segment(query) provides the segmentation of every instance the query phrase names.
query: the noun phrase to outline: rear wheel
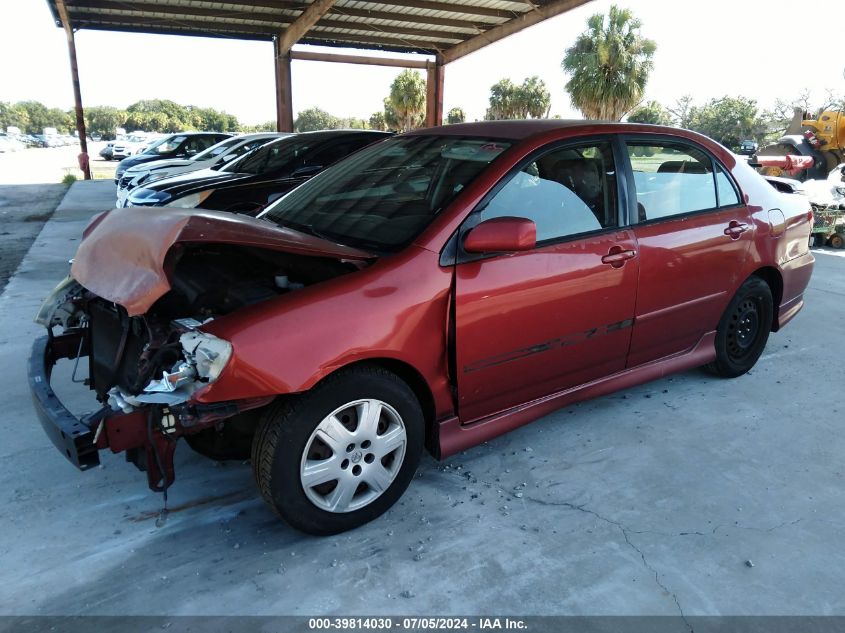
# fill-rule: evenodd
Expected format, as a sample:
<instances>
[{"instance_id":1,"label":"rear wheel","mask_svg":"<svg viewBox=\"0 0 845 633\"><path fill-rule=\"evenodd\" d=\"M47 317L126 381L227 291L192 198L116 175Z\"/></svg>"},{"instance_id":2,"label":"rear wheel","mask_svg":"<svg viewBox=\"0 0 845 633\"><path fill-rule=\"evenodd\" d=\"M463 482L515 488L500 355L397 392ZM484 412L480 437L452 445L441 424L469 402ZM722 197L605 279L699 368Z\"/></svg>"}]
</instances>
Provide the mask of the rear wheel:
<instances>
[{"instance_id":1,"label":"rear wheel","mask_svg":"<svg viewBox=\"0 0 845 633\"><path fill-rule=\"evenodd\" d=\"M837 249L842 249L845 245L845 237L840 234L835 234L830 237L829 242L830 246Z\"/></svg>"},{"instance_id":2,"label":"rear wheel","mask_svg":"<svg viewBox=\"0 0 845 633\"><path fill-rule=\"evenodd\" d=\"M731 301L721 319L717 328L715 344L716 350L716 361L706 366L710 372L723 377L733 378L746 373L755 365L765 347L770 332L773 319L773 300L771 290L766 282L755 275L744 282Z\"/></svg>"},{"instance_id":3,"label":"rear wheel","mask_svg":"<svg viewBox=\"0 0 845 633\"><path fill-rule=\"evenodd\" d=\"M359 526L376 518L392 506L408 486L416 469L423 445L424 425L419 403L410 388L398 377L378 367L358 367L338 373L308 393L277 403L268 410L260 423L252 446L252 463L257 484L265 499L285 521L297 529L316 535L336 534Z\"/></svg>"}]
</instances>

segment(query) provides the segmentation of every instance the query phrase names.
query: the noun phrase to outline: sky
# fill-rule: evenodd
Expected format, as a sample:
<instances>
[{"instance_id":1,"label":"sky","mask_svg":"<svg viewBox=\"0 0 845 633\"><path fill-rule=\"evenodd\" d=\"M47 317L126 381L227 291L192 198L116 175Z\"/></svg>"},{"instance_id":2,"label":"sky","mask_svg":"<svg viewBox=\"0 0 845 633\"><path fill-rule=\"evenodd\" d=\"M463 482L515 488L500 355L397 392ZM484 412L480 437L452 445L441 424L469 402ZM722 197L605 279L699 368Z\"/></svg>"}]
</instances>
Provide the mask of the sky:
<instances>
[{"instance_id":1,"label":"sky","mask_svg":"<svg viewBox=\"0 0 845 633\"><path fill-rule=\"evenodd\" d=\"M787 0L616 0L619 5L631 8L643 24L642 33L658 43L645 98L670 105L687 93L698 103L726 95L753 97L763 109L772 106L777 98L791 100L808 88L816 101L823 101L826 89L845 93L845 57L841 53L841 38L824 36L827 25L845 25L845 3L841 0L806 0L799 6ZM275 119L275 94L272 43L219 39L91 31L83 30L76 37L83 104L125 107L141 99L159 98L228 111L243 123L254 124ZM567 79L560 67L564 52L585 29L587 18L594 13L606 13L612 1L594 0L585 5L516 34L446 66L443 110L462 106L469 120L481 119L487 107L490 87L505 76L518 83L534 74L544 80L552 96L551 115L580 119L563 88ZM5 0L4 17L0 24L0 101L38 100L50 107L73 108L73 97L64 31L54 25L46 0ZM292 64L294 111L317 106L337 116L366 118L382 108L382 102L400 69L294 60ZM301 50L329 50L312 47L296 47ZM821 16L819 21L808 20L807 15Z\"/></svg>"}]
</instances>

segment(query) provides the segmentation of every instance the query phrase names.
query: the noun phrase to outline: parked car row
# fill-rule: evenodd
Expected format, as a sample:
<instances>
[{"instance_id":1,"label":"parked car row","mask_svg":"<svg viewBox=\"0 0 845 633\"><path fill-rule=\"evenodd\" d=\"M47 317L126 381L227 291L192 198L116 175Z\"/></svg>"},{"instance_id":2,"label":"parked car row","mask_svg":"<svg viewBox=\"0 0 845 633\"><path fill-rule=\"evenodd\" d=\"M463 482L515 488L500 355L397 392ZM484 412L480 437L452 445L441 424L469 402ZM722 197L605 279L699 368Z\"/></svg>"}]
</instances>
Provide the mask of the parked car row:
<instances>
[{"instance_id":1,"label":"parked car row","mask_svg":"<svg viewBox=\"0 0 845 633\"><path fill-rule=\"evenodd\" d=\"M281 133L257 133L243 135L225 139L190 158L166 158L138 163L127 168L117 182L117 206L122 208L130 191L142 184L148 185L154 182L178 175L199 171L203 169L218 169L233 160L273 139L289 136Z\"/></svg>"},{"instance_id":2,"label":"parked car row","mask_svg":"<svg viewBox=\"0 0 845 633\"><path fill-rule=\"evenodd\" d=\"M62 147L78 143L78 138L68 135L21 134L12 134L0 133L0 152L6 152L19 151L30 148Z\"/></svg>"},{"instance_id":3,"label":"parked car row","mask_svg":"<svg viewBox=\"0 0 845 633\"><path fill-rule=\"evenodd\" d=\"M276 135L253 142L247 141L252 150L226 161L218 159L215 164L199 170L161 179L148 179L135 185L120 180L119 187L128 184L126 195L118 189L118 206L147 207L163 206L210 209L255 215L276 199L341 159L365 146L388 137L389 133L374 131L352 130L333 130L289 135ZM204 160L190 166L203 167Z\"/></svg>"},{"instance_id":4,"label":"parked car row","mask_svg":"<svg viewBox=\"0 0 845 633\"><path fill-rule=\"evenodd\" d=\"M737 378L756 365L771 333L785 326L801 309L815 259L807 248L813 214L806 197L780 193L734 153L697 134L670 127L531 120L449 125L400 135L359 131L324 131L275 138L227 162L159 180L140 182L128 191L128 206L99 215L87 226L67 279L47 298L36 319L50 331L35 342L30 362L30 385L41 424L62 455L82 470L99 465L99 450L120 452L147 474L150 489L164 491L174 482L175 439L183 436L193 449L213 459L250 459L261 496L290 524L310 534L334 534L375 519L393 505L412 481L423 447L443 459L564 406L699 366L722 378ZM60 403L49 383L56 360L88 356L88 381L101 408L87 417L75 417Z\"/></svg>"},{"instance_id":5,"label":"parked car row","mask_svg":"<svg viewBox=\"0 0 845 633\"><path fill-rule=\"evenodd\" d=\"M111 149L114 159L122 158L116 169L115 184L119 182L125 170L136 165L164 159L186 159L194 156L220 141L230 138L231 134L211 132L185 132L168 135L148 141L144 144L135 148L123 142L118 141L114 143Z\"/></svg>"},{"instance_id":6,"label":"parked car row","mask_svg":"<svg viewBox=\"0 0 845 633\"><path fill-rule=\"evenodd\" d=\"M20 151L27 148L27 145L17 138L9 136L5 134L0 134L0 153L6 153Z\"/></svg>"}]
</instances>

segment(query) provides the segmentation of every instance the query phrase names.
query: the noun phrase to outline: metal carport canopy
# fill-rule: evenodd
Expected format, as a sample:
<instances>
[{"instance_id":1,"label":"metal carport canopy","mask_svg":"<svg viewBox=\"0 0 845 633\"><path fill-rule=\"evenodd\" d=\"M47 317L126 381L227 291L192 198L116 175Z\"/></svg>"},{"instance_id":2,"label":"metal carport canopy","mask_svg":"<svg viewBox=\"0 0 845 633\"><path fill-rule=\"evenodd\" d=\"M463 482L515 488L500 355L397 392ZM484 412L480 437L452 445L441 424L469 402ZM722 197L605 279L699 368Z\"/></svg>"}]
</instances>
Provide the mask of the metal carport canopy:
<instances>
[{"instance_id":1,"label":"metal carport canopy","mask_svg":"<svg viewBox=\"0 0 845 633\"><path fill-rule=\"evenodd\" d=\"M444 65L535 24L584 4L590 0L458 0L449 2L426 0L393 0L389 2L365 2L357 0L254 0L250 2L216 2L201 0L47 0L57 25L64 28L67 34L76 99L78 128L82 122L73 32L87 29L273 41L276 61L277 123L279 131L292 131L293 123L290 65L291 59L397 66L426 69L428 86L426 122L430 126L442 122ZM304 44L428 55L434 59L395 59L296 51L291 50L295 44ZM84 151L84 124L79 135Z\"/></svg>"}]
</instances>

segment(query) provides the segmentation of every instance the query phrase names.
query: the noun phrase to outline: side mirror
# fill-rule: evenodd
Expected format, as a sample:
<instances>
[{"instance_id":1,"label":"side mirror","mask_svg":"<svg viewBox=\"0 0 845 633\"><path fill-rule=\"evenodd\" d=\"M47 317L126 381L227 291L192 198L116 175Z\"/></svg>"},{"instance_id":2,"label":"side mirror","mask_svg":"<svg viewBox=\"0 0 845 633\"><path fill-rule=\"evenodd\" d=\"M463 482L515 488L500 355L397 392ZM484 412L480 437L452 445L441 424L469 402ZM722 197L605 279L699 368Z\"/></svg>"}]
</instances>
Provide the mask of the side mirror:
<instances>
[{"instance_id":1,"label":"side mirror","mask_svg":"<svg viewBox=\"0 0 845 633\"><path fill-rule=\"evenodd\" d=\"M297 178L310 177L315 175L323 170L323 166L319 165L306 165L295 169L291 175L292 178Z\"/></svg>"},{"instance_id":2,"label":"side mirror","mask_svg":"<svg viewBox=\"0 0 845 633\"><path fill-rule=\"evenodd\" d=\"M519 217L499 217L484 221L471 229L466 236L464 242L464 250L471 253L510 252L524 251L533 249L536 244L536 224L531 220Z\"/></svg>"}]
</instances>

